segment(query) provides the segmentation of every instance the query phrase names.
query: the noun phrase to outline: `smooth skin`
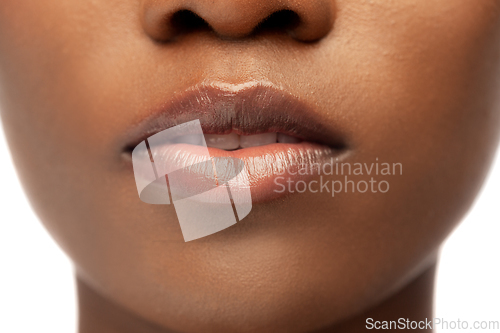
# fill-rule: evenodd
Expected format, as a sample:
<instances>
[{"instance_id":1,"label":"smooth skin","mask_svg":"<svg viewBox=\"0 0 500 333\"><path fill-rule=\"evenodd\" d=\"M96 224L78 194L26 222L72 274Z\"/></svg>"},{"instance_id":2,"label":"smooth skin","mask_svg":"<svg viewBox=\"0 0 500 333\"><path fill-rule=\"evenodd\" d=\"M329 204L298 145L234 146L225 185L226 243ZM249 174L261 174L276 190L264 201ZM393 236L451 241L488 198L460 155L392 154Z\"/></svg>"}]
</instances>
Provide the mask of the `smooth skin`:
<instances>
[{"instance_id":1,"label":"smooth skin","mask_svg":"<svg viewBox=\"0 0 500 333\"><path fill-rule=\"evenodd\" d=\"M481 186L497 146L500 126L499 92L500 4L497 0L209 0L95 0L73 1L51 0L1 0L0 5L0 101L2 121L22 184L39 218L75 264L79 288L80 332L362 332L367 316L385 320L406 317L416 320L432 317L432 290L439 246L466 213ZM330 193L304 193L256 206L243 222L214 235L185 244L172 206L149 206L139 201L130 164L123 156L123 134L150 112L151 108L200 82L241 83L267 80L314 106L319 117L346 136L349 163L389 162L403 164L403 174L390 178L390 191L384 194L341 193L332 198ZM283 19L259 28L259 23L283 9L293 12L298 24ZM188 9L207 22L193 29L193 22L173 14Z\"/></svg>"}]
</instances>

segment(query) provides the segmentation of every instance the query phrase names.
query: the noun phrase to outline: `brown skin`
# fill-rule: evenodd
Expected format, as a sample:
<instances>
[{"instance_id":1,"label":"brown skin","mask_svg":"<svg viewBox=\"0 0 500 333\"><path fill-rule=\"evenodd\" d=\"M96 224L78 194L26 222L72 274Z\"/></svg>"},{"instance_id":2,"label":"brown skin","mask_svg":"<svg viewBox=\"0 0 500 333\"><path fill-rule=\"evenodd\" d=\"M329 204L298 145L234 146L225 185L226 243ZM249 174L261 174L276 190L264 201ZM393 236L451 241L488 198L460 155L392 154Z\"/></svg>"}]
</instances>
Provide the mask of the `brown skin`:
<instances>
[{"instance_id":1,"label":"brown skin","mask_svg":"<svg viewBox=\"0 0 500 333\"><path fill-rule=\"evenodd\" d=\"M360 332L369 313L380 315L379 321L402 317L431 318L432 271L439 246L469 208L484 179L498 142L500 115L496 95L499 88L500 4L495 0L340 0L336 1L204 0L191 1L115 0L69 1L51 0L1 0L0 5L0 99L3 124L21 180L33 206L46 227L75 263L80 289L81 332L312 332ZM306 193L255 206L251 214L242 222L219 233L185 244L172 206L150 206L139 201L130 164L123 156L123 134L156 106L197 83L217 81L235 84L263 80L275 83L316 108L319 118L343 131L349 146L349 163L391 162L403 164L403 175L390 178L390 191L385 194L342 193L338 195ZM161 25L169 21L154 19L187 7L207 21L211 28L184 32ZM281 26L251 33L261 20L284 7L294 11L304 22L288 35Z\"/></svg>"}]
</instances>

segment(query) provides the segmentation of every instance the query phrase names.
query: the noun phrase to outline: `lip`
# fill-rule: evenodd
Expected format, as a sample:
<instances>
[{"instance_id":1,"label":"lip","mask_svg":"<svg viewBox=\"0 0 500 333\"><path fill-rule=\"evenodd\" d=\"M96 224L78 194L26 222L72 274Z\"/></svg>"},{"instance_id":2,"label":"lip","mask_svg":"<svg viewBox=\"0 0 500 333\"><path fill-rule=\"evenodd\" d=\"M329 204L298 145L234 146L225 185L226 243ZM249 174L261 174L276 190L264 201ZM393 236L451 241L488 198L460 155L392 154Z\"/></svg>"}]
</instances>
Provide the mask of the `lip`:
<instances>
[{"instance_id":1,"label":"lip","mask_svg":"<svg viewBox=\"0 0 500 333\"><path fill-rule=\"evenodd\" d=\"M313 177L310 172L306 175L290 174L286 172L298 166L308 167L329 162L332 158L339 159L347 150L346 139L334 124L327 124L320 113L294 96L266 82L254 82L241 85L232 85L217 83L198 85L189 89L161 106L155 108L133 125L124 138L123 155L131 165L131 152L137 145L151 136L166 129L194 120L199 120L204 134L228 134L233 132L242 135L249 135L272 132L282 133L302 139L301 143L278 143L229 151L208 147L210 157L227 157L240 159L244 162L246 175L249 181L253 203L268 202L288 194L277 186L275 182L276 177L286 177L295 182ZM198 159L196 146L185 145L181 155L177 154L175 164L186 167ZM172 159L166 153L163 160Z\"/></svg>"}]
</instances>

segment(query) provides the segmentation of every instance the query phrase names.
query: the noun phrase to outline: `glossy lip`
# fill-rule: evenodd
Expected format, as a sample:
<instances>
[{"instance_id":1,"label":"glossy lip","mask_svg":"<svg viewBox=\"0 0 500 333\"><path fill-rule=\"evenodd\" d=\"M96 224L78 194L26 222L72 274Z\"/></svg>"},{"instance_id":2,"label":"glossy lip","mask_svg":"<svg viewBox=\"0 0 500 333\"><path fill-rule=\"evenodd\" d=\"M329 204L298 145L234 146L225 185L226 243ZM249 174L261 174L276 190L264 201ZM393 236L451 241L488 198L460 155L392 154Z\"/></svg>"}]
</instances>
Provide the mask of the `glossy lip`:
<instances>
[{"instance_id":1,"label":"glossy lip","mask_svg":"<svg viewBox=\"0 0 500 333\"><path fill-rule=\"evenodd\" d=\"M295 97L271 84L264 82L253 82L242 85L232 85L219 83L205 84L193 87L164 105L154 109L152 113L137 123L125 136L123 150L125 158L131 165L131 152L136 145L151 136L163 130L199 118L204 134L227 134L234 132L240 135L247 135L271 132L277 132L300 138L303 142L292 144L279 143L256 147L228 151L209 147L210 156L233 157L244 160L254 203L266 202L288 194L275 192L278 188L274 181L277 176L291 177L294 181L305 180L314 176L310 175L290 175L284 172L294 166L320 164L327 162L332 158L338 158L347 151L346 142L340 131L332 124L333 130L325 125L319 114ZM176 163L188 165L197 159L196 150L188 147Z\"/></svg>"}]
</instances>

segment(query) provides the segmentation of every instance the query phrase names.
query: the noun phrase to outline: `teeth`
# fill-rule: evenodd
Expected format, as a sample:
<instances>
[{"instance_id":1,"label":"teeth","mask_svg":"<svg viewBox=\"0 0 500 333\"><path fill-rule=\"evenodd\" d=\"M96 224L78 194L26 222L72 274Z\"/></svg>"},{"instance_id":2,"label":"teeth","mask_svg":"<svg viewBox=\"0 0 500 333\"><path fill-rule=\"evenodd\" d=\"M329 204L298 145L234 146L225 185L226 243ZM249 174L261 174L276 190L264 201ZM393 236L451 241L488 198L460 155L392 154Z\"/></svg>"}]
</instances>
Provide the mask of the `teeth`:
<instances>
[{"instance_id":1,"label":"teeth","mask_svg":"<svg viewBox=\"0 0 500 333\"><path fill-rule=\"evenodd\" d=\"M174 143L181 143L195 145L202 145L202 136L198 134L199 135L194 134L190 135L189 134L187 135L183 135L178 137L174 139Z\"/></svg>"},{"instance_id":2,"label":"teeth","mask_svg":"<svg viewBox=\"0 0 500 333\"><path fill-rule=\"evenodd\" d=\"M206 144L209 147L217 148L227 150L232 150L236 149L240 147L240 136L235 133L224 135L215 135L213 134L205 135Z\"/></svg>"},{"instance_id":3,"label":"teeth","mask_svg":"<svg viewBox=\"0 0 500 333\"><path fill-rule=\"evenodd\" d=\"M301 142L300 139L281 133L267 133L241 136L235 133L225 135L207 134L205 136L205 140L208 147L216 148L226 150L234 150L240 148L247 148L261 146L276 143L283 143L292 144Z\"/></svg>"},{"instance_id":4,"label":"teeth","mask_svg":"<svg viewBox=\"0 0 500 333\"><path fill-rule=\"evenodd\" d=\"M277 139L278 143L290 143L288 144L299 143L300 141L300 139L285 134L279 133L278 132Z\"/></svg>"},{"instance_id":5,"label":"teeth","mask_svg":"<svg viewBox=\"0 0 500 333\"><path fill-rule=\"evenodd\" d=\"M277 142L277 133L264 133L262 134L251 135L245 136L241 136L240 139L240 147L242 148L246 148L266 145L268 144L272 144Z\"/></svg>"}]
</instances>

